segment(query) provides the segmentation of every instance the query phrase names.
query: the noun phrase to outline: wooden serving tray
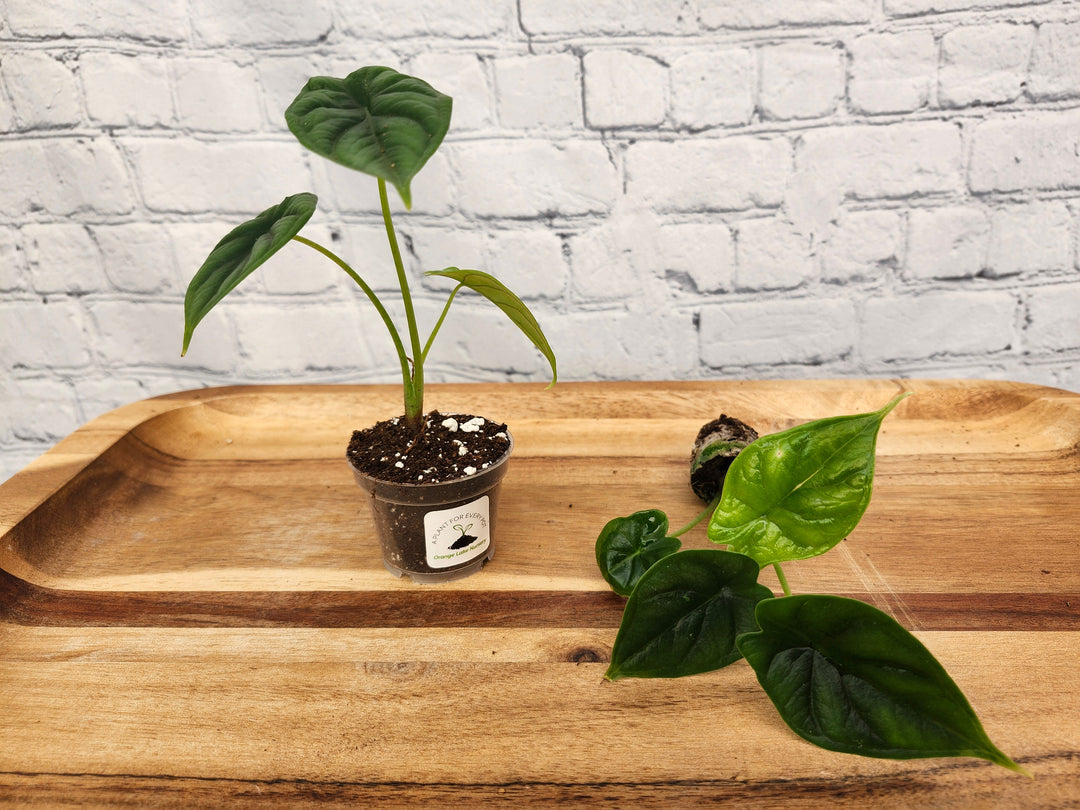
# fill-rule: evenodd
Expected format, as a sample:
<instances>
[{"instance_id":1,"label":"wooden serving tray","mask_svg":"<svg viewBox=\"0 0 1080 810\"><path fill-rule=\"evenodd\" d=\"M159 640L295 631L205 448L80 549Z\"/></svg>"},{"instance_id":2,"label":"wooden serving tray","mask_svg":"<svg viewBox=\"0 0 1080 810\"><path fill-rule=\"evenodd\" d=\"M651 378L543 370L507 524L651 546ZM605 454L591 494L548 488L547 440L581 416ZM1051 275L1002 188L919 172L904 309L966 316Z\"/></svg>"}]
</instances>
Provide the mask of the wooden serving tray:
<instances>
[{"instance_id":1,"label":"wooden serving tray","mask_svg":"<svg viewBox=\"0 0 1080 810\"><path fill-rule=\"evenodd\" d=\"M394 579L384 570L364 498L343 458L350 431L401 411L395 386L240 387L179 393L122 407L82 427L0 488L0 799L46 804L301 805L334 799L375 806L420 802L672 805L738 800L741 806L944 806L1059 807L1080 801L1080 394L1003 381L841 381L628 383L429 386L427 406L507 421L517 444L502 491L494 561L472 578L432 587ZM594 563L594 539L609 518L656 506L682 526L702 508L688 488L689 448L700 425L724 412L769 433L817 417L877 409L903 389L915 392L886 419L880 439L874 499L856 533L825 557L785 566L793 591L852 594L889 612L928 644L968 696L994 742L1036 776L1033 781L975 759L886 761L829 753L800 740L785 727L744 662L686 680L603 680L623 601L609 592ZM701 527L684 538L684 547L710 547Z\"/></svg>"}]
</instances>

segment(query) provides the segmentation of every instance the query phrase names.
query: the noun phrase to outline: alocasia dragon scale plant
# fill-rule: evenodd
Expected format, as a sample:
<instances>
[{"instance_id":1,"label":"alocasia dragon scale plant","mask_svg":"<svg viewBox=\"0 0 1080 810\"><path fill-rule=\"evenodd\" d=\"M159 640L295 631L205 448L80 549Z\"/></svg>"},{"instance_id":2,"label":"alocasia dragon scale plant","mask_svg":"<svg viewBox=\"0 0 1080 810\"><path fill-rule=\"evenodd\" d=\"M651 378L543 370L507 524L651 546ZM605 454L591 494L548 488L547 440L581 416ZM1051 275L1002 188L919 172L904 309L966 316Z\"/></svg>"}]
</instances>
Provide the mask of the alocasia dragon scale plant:
<instances>
[{"instance_id":1,"label":"alocasia dragon scale plant","mask_svg":"<svg viewBox=\"0 0 1080 810\"><path fill-rule=\"evenodd\" d=\"M698 519L711 513L707 537L727 549L680 550L679 536L698 521L668 536L665 513L652 509L609 521L596 541L596 559L604 577L618 594L629 596L605 677L681 677L715 670L745 658L785 722L797 734L822 748L866 756L900 759L953 756L975 756L1022 773L1027 773L992 743L963 693L923 644L887 614L861 601L829 595L792 595L780 563L814 557L832 549L855 528L870 503L878 431L884 418L907 395L901 395L876 412L816 420L755 440L739 452L727 472L721 493ZM772 564L784 594L778 597L758 581L759 571Z\"/></svg>"},{"instance_id":2,"label":"alocasia dragon scale plant","mask_svg":"<svg viewBox=\"0 0 1080 810\"><path fill-rule=\"evenodd\" d=\"M390 211L387 182L396 188L406 208L411 208L411 181L439 147L449 127L453 100L421 80L382 66L362 67L344 78L312 77L286 110L285 119L290 130L303 146L322 157L377 178L381 212L397 277L407 328L404 339L376 292L351 266L323 245L298 234L316 210L317 196L307 192L294 194L231 231L215 247L189 284L185 301L184 354L197 326L210 310L252 272L292 240L309 246L333 261L361 288L386 326L395 347L401 368L406 424L419 430L424 412L424 363L454 298L463 287L475 291L502 310L550 362L553 384L556 378L556 359L537 321L522 300L491 275L480 271L453 267L427 272L457 282L425 341L421 339L409 285Z\"/></svg>"}]
</instances>

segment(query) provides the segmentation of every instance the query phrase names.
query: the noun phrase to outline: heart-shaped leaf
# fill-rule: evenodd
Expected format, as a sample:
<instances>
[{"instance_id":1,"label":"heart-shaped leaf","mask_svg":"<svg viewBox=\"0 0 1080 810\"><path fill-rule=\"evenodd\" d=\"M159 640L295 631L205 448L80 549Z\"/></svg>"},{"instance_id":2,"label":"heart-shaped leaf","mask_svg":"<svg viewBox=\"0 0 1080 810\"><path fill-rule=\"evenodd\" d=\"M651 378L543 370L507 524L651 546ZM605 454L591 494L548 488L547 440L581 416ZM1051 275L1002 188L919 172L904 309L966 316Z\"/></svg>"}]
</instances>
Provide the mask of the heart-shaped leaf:
<instances>
[{"instance_id":1,"label":"heart-shaped leaf","mask_svg":"<svg viewBox=\"0 0 1080 810\"><path fill-rule=\"evenodd\" d=\"M706 549L683 551L662 558L641 577L627 602L606 677L611 680L627 677L680 677L718 669L740 659L735 638L758 628L753 613L757 603L773 596L766 587L757 583L759 567L751 558L728 551Z\"/></svg>"},{"instance_id":2,"label":"heart-shaped leaf","mask_svg":"<svg viewBox=\"0 0 1080 810\"><path fill-rule=\"evenodd\" d=\"M185 299L185 326L182 354L186 353L195 327L212 308L254 270L285 245L301 230L316 210L317 196L306 192L287 197L279 204L267 209L254 218L237 227L220 240L189 283Z\"/></svg>"},{"instance_id":3,"label":"heart-shaped leaf","mask_svg":"<svg viewBox=\"0 0 1080 810\"><path fill-rule=\"evenodd\" d=\"M348 167L384 180L396 187L406 207L411 208L410 183L441 143L449 127L453 99L437 91L424 81L380 65L361 68L344 78L312 77L284 113L287 125L301 144L317 154Z\"/></svg>"},{"instance_id":4,"label":"heart-shaped leaf","mask_svg":"<svg viewBox=\"0 0 1080 810\"><path fill-rule=\"evenodd\" d=\"M523 301L492 275L480 271L450 267L439 271L428 271L425 275L446 277L455 280L461 285L478 293L496 305L522 331L549 362L552 376L550 386L555 384L557 377L556 358L541 328L533 315Z\"/></svg>"},{"instance_id":5,"label":"heart-shaped leaf","mask_svg":"<svg viewBox=\"0 0 1080 810\"><path fill-rule=\"evenodd\" d=\"M605 580L610 584L615 593L624 596L629 596L640 578L650 567L662 558L674 553L681 547L681 541L674 537L667 537L668 519L665 513L659 510L652 509L639 511L628 516L615 518L605 525L596 542L595 550L597 563Z\"/></svg>"},{"instance_id":6,"label":"heart-shaped leaf","mask_svg":"<svg viewBox=\"0 0 1080 810\"><path fill-rule=\"evenodd\" d=\"M798 734L821 748L866 756L900 759L952 756L977 756L1019 772L1023 770L991 742L965 696L926 647L888 615L862 602L834 596L801 595L763 601L757 606L756 617L761 630L739 637L737 644L786 723Z\"/></svg>"},{"instance_id":7,"label":"heart-shaped leaf","mask_svg":"<svg viewBox=\"0 0 1080 810\"><path fill-rule=\"evenodd\" d=\"M754 558L761 565L808 558L824 553L841 541L855 528L869 504L872 491L877 434L883 419L907 394L903 394L876 412L816 420L754 441L738 454L727 473L720 502L709 523L708 538Z\"/></svg>"}]
</instances>

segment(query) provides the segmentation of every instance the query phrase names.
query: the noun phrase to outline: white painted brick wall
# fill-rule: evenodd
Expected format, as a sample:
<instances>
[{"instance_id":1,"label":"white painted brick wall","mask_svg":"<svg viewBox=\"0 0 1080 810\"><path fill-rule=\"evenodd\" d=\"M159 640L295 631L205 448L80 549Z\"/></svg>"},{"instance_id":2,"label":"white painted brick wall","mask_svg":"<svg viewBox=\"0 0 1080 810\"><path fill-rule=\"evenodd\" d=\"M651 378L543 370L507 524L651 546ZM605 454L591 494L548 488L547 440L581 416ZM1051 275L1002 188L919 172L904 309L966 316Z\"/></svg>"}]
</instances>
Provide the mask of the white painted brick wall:
<instances>
[{"instance_id":1,"label":"white painted brick wall","mask_svg":"<svg viewBox=\"0 0 1080 810\"><path fill-rule=\"evenodd\" d=\"M444 146L413 183L414 209L395 208L417 304L425 325L436 319L447 285L421 273L454 264L492 271L530 302L559 355L561 379L937 376L1012 378L1080 390L1080 6L1073 0L419 0L396 0L265 0L254 15L246 0L0 0L0 480L81 423L125 402L177 389L243 382L397 381L398 366L382 324L346 277L311 251L292 245L204 321L186 358L179 357L185 284L218 238L240 221L297 191L313 190L321 200L309 233L335 247L381 292L395 286L373 181L308 154L286 132L281 113L310 74L342 75L361 64L388 64L423 76L455 97L454 123ZM429 379L544 380L546 364L494 310L463 294L430 358Z\"/></svg>"}]
</instances>

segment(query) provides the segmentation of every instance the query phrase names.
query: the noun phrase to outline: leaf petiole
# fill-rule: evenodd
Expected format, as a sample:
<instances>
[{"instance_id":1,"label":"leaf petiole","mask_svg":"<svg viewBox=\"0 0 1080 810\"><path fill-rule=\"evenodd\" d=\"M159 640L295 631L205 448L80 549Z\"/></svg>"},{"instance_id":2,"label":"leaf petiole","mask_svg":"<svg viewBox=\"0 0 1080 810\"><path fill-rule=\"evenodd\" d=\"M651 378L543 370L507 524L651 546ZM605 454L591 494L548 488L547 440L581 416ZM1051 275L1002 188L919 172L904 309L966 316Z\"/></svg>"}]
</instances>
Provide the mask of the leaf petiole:
<instances>
[{"instance_id":1,"label":"leaf petiole","mask_svg":"<svg viewBox=\"0 0 1080 810\"><path fill-rule=\"evenodd\" d=\"M421 364L425 361L428 353L449 311L451 305L455 297L464 284L459 283L450 294L437 321L434 326L422 351L420 356L421 360Z\"/></svg>"},{"instance_id":2,"label":"leaf petiole","mask_svg":"<svg viewBox=\"0 0 1080 810\"><path fill-rule=\"evenodd\" d=\"M701 512L686 525L678 530L670 533L669 537L679 537L692 529L713 512L718 504L720 498L718 494L705 508L702 512Z\"/></svg>"},{"instance_id":3,"label":"leaf petiole","mask_svg":"<svg viewBox=\"0 0 1080 810\"><path fill-rule=\"evenodd\" d=\"M398 278L401 297L405 312L414 362L411 377L405 383L406 401L406 423L418 429L423 413L423 389L424 385L423 364L423 357L411 294L392 220L385 179L378 177L378 188L382 215Z\"/></svg>"},{"instance_id":4,"label":"leaf petiole","mask_svg":"<svg viewBox=\"0 0 1080 810\"><path fill-rule=\"evenodd\" d=\"M787 581L787 580L779 563L773 563L773 567L775 571L777 578L785 596L791 596L792 592Z\"/></svg>"}]
</instances>

